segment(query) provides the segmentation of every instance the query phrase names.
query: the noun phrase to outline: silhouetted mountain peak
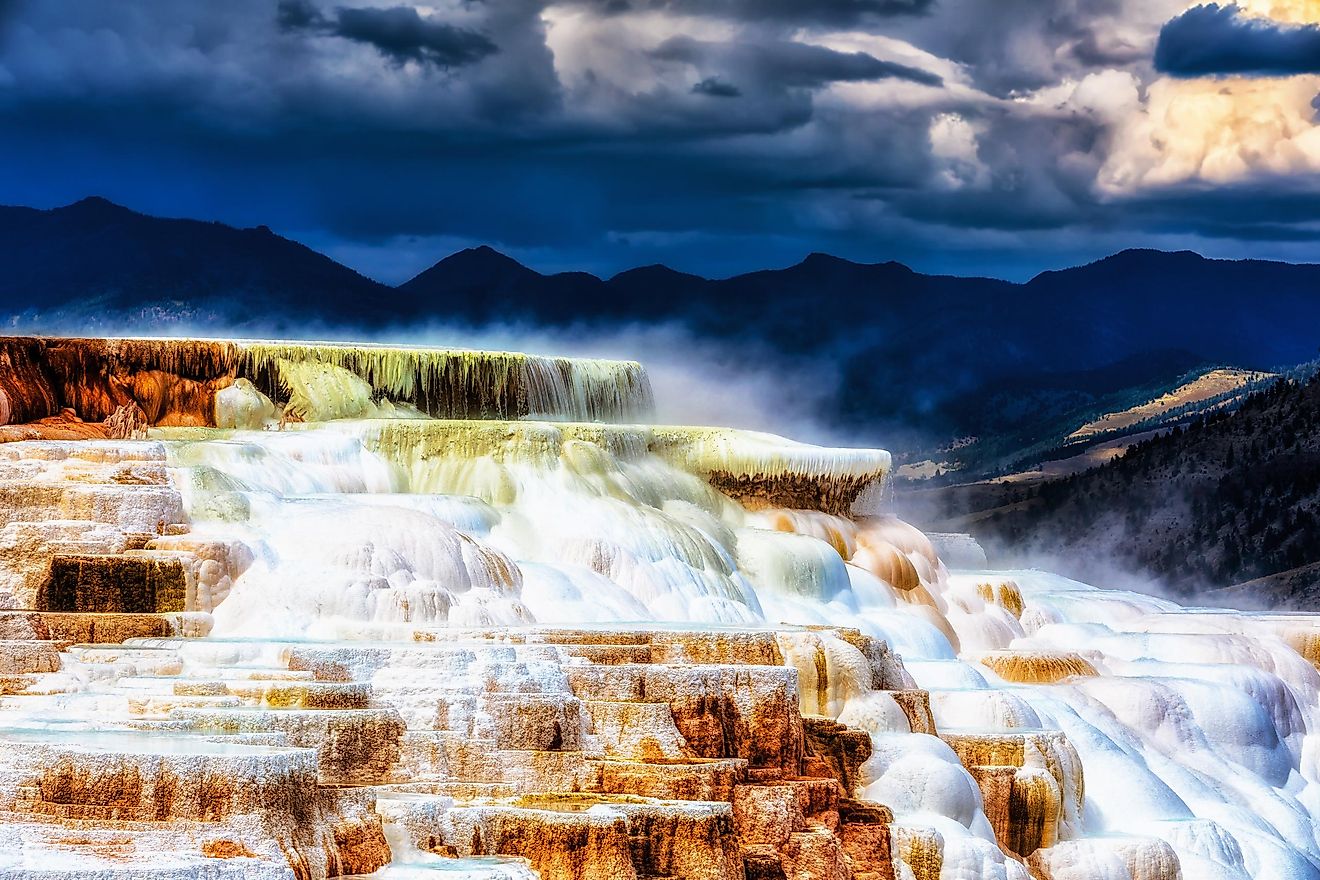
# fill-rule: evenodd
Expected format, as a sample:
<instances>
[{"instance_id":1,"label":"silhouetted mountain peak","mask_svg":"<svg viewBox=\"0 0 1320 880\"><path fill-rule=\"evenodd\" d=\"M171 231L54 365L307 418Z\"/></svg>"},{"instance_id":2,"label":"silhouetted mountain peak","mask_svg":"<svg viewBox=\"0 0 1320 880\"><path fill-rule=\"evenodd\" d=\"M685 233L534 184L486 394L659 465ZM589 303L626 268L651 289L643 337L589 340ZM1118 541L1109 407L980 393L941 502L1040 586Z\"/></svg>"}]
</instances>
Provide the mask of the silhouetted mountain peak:
<instances>
[{"instance_id":1,"label":"silhouetted mountain peak","mask_svg":"<svg viewBox=\"0 0 1320 880\"><path fill-rule=\"evenodd\" d=\"M89 196L63 207L54 209L53 213L85 219L120 219L143 216L123 206L117 204L101 196Z\"/></svg>"},{"instance_id":2,"label":"silhouetted mountain peak","mask_svg":"<svg viewBox=\"0 0 1320 880\"><path fill-rule=\"evenodd\" d=\"M1097 273L1156 272L1167 271L1175 268L1182 269L1212 261L1191 250L1165 251L1147 248L1129 248L1082 265L1055 270L1043 271L1033 278L1031 282L1064 276L1073 276L1079 273Z\"/></svg>"},{"instance_id":3,"label":"silhouetted mountain peak","mask_svg":"<svg viewBox=\"0 0 1320 880\"><path fill-rule=\"evenodd\" d=\"M811 252L802 261L786 270L801 274L880 273L891 276L914 276L920 274L903 263L895 261L872 263L859 262L822 252Z\"/></svg>"},{"instance_id":4,"label":"silhouetted mountain peak","mask_svg":"<svg viewBox=\"0 0 1320 880\"><path fill-rule=\"evenodd\" d=\"M1093 264L1123 267L1168 264L1184 264L1210 262L1207 258L1191 250L1165 251L1147 248L1131 248L1120 251Z\"/></svg>"},{"instance_id":5,"label":"silhouetted mountain peak","mask_svg":"<svg viewBox=\"0 0 1320 880\"><path fill-rule=\"evenodd\" d=\"M14 315L33 310L47 313L61 310L90 327L97 321L136 319L143 314L190 319L198 313L215 315L218 320L266 320L299 313L324 320L361 320L378 309L384 287L302 245L280 237L267 229L237 229L222 223L151 217L95 196L52 210L0 207L0 261L7 269L0 277L0 303Z\"/></svg>"},{"instance_id":6,"label":"silhouetted mountain peak","mask_svg":"<svg viewBox=\"0 0 1320 880\"><path fill-rule=\"evenodd\" d=\"M800 268L817 269L843 266L854 267L860 264L823 252L811 252L796 266Z\"/></svg>"},{"instance_id":7,"label":"silhouetted mountain peak","mask_svg":"<svg viewBox=\"0 0 1320 880\"><path fill-rule=\"evenodd\" d=\"M489 270L509 271L527 274L539 274L514 259L488 245L481 245L460 251L441 261L442 264L467 268L479 268Z\"/></svg>"},{"instance_id":8,"label":"silhouetted mountain peak","mask_svg":"<svg viewBox=\"0 0 1320 880\"><path fill-rule=\"evenodd\" d=\"M127 210L127 209L101 196L95 195L89 195L65 207L86 209L93 208L109 208Z\"/></svg>"},{"instance_id":9,"label":"silhouetted mountain peak","mask_svg":"<svg viewBox=\"0 0 1320 880\"><path fill-rule=\"evenodd\" d=\"M438 262L401 286L402 290L422 292L461 290L495 287L528 282L541 278L541 274L487 245L481 245L454 253Z\"/></svg>"},{"instance_id":10,"label":"silhouetted mountain peak","mask_svg":"<svg viewBox=\"0 0 1320 880\"><path fill-rule=\"evenodd\" d=\"M701 276L683 272L662 264L651 264L619 272L610 278L610 283L617 284L646 283L703 282L708 280Z\"/></svg>"}]
</instances>

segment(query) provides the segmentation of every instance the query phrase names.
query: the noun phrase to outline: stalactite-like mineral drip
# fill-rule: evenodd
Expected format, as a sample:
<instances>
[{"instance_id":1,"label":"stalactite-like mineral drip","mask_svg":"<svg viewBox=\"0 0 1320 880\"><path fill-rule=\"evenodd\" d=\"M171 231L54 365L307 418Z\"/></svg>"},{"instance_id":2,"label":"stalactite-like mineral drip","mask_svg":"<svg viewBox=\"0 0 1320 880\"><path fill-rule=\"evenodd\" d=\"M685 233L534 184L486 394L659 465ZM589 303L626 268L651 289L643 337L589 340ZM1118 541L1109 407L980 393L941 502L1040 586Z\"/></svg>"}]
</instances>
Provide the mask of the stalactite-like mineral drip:
<instances>
[{"instance_id":1,"label":"stalactite-like mineral drip","mask_svg":"<svg viewBox=\"0 0 1320 880\"><path fill-rule=\"evenodd\" d=\"M50 378L42 368L40 340L28 338L2 338L0 342L0 424L7 425L34 421L52 416L59 412L61 402L55 391Z\"/></svg>"},{"instance_id":2,"label":"stalactite-like mineral drip","mask_svg":"<svg viewBox=\"0 0 1320 880\"><path fill-rule=\"evenodd\" d=\"M715 487L751 508L783 507L816 510L846 515L853 512L853 506L869 488L878 494L892 463L888 452L860 449L828 449L801 444L768 434L719 428L656 428L652 442L653 451L677 465L705 476Z\"/></svg>"},{"instance_id":3,"label":"stalactite-like mineral drip","mask_svg":"<svg viewBox=\"0 0 1320 880\"><path fill-rule=\"evenodd\" d=\"M242 342L239 370L270 396L280 393L280 372L297 363L323 364L344 370L362 379L375 395L406 402L437 418L478 419L513 419L531 417L544 419L628 422L648 419L653 407L649 382L643 369L638 363L587 359L547 358L515 353L360 345L266 342Z\"/></svg>"},{"instance_id":4,"label":"stalactite-like mineral drip","mask_svg":"<svg viewBox=\"0 0 1320 880\"><path fill-rule=\"evenodd\" d=\"M0 424L32 421L57 414L62 406L71 408L87 421L100 421L128 402L141 406L152 425L203 426L215 424L214 394L242 377L271 399L287 399L290 391L332 382L347 393L350 375L365 384L350 397L355 405L331 417L379 415L366 412L366 402L405 404L437 418L528 418L636 423L650 418L654 406L646 372L638 363L591 359L549 358L516 353L320 343L128 338L115 339L0 337L0 417Z\"/></svg>"}]
</instances>

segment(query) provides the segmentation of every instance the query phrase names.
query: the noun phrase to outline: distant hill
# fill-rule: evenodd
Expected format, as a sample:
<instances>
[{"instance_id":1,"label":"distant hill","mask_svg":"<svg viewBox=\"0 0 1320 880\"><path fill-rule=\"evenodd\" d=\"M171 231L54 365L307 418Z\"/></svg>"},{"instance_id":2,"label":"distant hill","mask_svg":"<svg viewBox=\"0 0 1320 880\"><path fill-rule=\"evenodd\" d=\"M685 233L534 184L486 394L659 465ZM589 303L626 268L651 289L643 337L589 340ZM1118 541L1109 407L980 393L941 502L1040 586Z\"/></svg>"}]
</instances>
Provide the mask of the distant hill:
<instances>
[{"instance_id":1,"label":"distant hill","mask_svg":"<svg viewBox=\"0 0 1320 880\"><path fill-rule=\"evenodd\" d=\"M386 287L265 228L237 229L216 223L148 217L94 197L56 210L0 207L0 309L18 317L17 329L93 330L128 323L144 332L171 322L213 332L271 332L313 336L331 328L408 331L422 320L474 325L493 321L607 327L637 322L677 322L699 336L779 360L788 384L809 381L827 385L824 417L871 443L887 443L896 424L918 429L931 444L969 435L1002 434L1001 424L1011 422L1012 440L979 453L978 468L1001 464L1021 450L1049 447L1058 432L1167 388L1195 365L1221 364L1259 370L1308 360L1320 342L1320 266L1208 260L1189 252L1127 251L1086 266L1043 274L1022 285L994 279L925 275L895 262L862 264L812 253L796 265L713 280L650 265L603 279L584 273L541 274L486 246L451 255L397 288Z\"/></svg>"},{"instance_id":2,"label":"distant hill","mask_svg":"<svg viewBox=\"0 0 1320 880\"><path fill-rule=\"evenodd\" d=\"M279 236L264 227L238 229L217 223L149 217L94 197L49 212L20 207L0 207L0 306L14 314L26 314L36 319L97 322L139 318L185 320L220 325L256 321L275 315L304 313L351 322L365 318L389 289L302 245Z\"/></svg>"},{"instance_id":3,"label":"distant hill","mask_svg":"<svg viewBox=\"0 0 1320 880\"><path fill-rule=\"evenodd\" d=\"M1306 382L1283 381L1248 398L1236 411L1215 413L1140 443L1111 463L1068 478L1027 485L981 485L944 493L943 528L967 528L990 548L1013 547L1030 559L1047 559L1065 573L1118 587L1133 577L1149 578L1184 599L1215 591L1215 602L1320 610L1320 377Z\"/></svg>"},{"instance_id":4,"label":"distant hill","mask_svg":"<svg viewBox=\"0 0 1320 880\"><path fill-rule=\"evenodd\" d=\"M1105 366L1088 370L1034 371L1000 377L993 382L949 401L945 408L976 434L975 442L967 442L954 455L944 456L958 466L960 476L999 471L1010 472L1055 454L1060 454L1078 428L1109 412L1123 410L1159 397L1207 365L1197 355L1177 349L1143 352Z\"/></svg>"},{"instance_id":5,"label":"distant hill","mask_svg":"<svg viewBox=\"0 0 1320 880\"><path fill-rule=\"evenodd\" d=\"M1111 411L1083 425L1068 436L1067 440L1072 443L1085 443L1099 438L1131 432L1143 426L1159 426L1186 413L1231 405L1266 383L1272 383L1277 374L1226 368L1201 371L1169 392L1116 411Z\"/></svg>"}]
</instances>

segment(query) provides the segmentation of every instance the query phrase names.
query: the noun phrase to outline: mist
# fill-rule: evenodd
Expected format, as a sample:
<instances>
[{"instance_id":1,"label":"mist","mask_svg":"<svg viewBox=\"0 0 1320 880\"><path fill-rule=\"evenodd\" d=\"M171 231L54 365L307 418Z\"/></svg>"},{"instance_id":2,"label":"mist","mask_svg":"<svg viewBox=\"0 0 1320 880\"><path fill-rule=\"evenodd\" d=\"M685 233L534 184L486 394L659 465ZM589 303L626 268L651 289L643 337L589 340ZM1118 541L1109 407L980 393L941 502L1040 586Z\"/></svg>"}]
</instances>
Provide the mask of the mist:
<instances>
[{"instance_id":1,"label":"mist","mask_svg":"<svg viewBox=\"0 0 1320 880\"><path fill-rule=\"evenodd\" d=\"M876 448L914 448L930 441L919 426L897 420L877 420L864 428L842 425L828 416L830 407L846 390L837 361L802 356L792 357L755 338L714 338L698 334L681 322L548 326L524 321L475 325L443 321L369 328L314 321L273 320L232 322L207 317L191 320L156 316L135 320L115 317L93 318L80 314L10 320L13 331L64 336L111 336L220 339L282 339L519 352L543 356L598 358L638 361L646 368L654 392L656 424L732 427L772 433L815 445Z\"/></svg>"}]
</instances>

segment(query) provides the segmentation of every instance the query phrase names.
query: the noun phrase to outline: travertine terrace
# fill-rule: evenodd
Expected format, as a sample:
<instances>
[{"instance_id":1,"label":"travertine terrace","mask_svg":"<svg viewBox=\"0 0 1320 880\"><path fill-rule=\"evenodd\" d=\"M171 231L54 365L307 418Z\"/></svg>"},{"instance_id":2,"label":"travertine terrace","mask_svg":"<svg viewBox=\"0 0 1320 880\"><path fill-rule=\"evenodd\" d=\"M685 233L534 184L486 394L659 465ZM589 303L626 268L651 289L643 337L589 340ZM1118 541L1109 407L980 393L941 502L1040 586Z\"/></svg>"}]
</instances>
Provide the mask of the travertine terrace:
<instances>
[{"instance_id":1,"label":"travertine terrace","mask_svg":"<svg viewBox=\"0 0 1320 880\"><path fill-rule=\"evenodd\" d=\"M475 352L271 342L5 339L0 351L0 619L0 877L329 877L746 880L1188 880L1320 877L1319 623L1313 618L1188 609L1134 593L1101 591L1040 572L950 572L927 537L884 513L885 452L815 448L761 433L649 425L650 390L640 365Z\"/></svg>"}]
</instances>

